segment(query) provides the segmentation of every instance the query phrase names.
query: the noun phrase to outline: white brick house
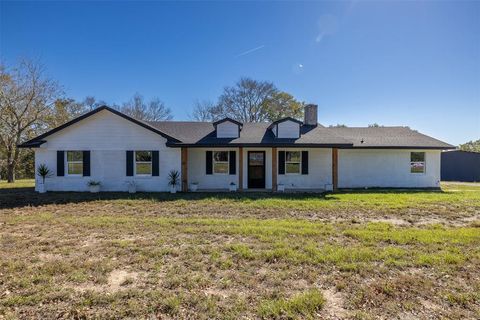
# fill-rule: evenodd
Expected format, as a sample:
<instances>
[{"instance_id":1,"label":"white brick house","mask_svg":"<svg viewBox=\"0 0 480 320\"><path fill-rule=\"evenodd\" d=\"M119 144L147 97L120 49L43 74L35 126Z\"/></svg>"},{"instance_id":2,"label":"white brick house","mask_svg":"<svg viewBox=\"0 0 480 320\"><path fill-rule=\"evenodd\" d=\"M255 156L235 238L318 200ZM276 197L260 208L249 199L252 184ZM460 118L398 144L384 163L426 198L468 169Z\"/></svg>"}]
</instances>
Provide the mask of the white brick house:
<instances>
[{"instance_id":1,"label":"white brick house","mask_svg":"<svg viewBox=\"0 0 480 320\"><path fill-rule=\"evenodd\" d=\"M101 107L31 140L24 143L19 147L35 148L35 165L46 164L55 174L47 179L46 188L51 191L88 191L87 182L91 180L101 181L101 191L127 191L128 181L134 181L139 191L168 191L168 174L172 169L181 172L181 191L188 191L190 183L198 183L198 190L226 190L232 182L241 190L268 190L277 191L279 187L289 190L306 190L317 191L341 188L381 187L422 188L438 187L440 178L440 150L453 148L453 146L404 127L350 128L327 128L317 123L317 105L307 105L304 122L289 117L272 123L242 123L228 118L215 122L144 122L134 119L106 106Z\"/></svg>"}]
</instances>

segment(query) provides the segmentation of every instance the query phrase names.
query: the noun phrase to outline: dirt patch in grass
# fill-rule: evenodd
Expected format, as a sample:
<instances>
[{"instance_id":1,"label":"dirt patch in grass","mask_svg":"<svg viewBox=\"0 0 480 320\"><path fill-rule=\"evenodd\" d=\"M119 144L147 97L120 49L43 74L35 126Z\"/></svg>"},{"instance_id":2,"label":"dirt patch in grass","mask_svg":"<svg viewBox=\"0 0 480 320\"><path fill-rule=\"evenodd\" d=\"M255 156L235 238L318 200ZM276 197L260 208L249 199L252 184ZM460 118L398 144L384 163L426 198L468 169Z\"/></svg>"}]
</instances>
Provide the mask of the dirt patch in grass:
<instances>
[{"instance_id":1,"label":"dirt patch in grass","mask_svg":"<svg viewBox=\"0 0 480 320\"><path fill-rule=\"evenodd\" d=\"M110 274L108 278L109 291L111 292L115 292L121 289L121 287L124 287L132 284L136 281L138 277L138 273L136 272L131 272L123 270L113 270Z\"/></svg>"},{"instance_id":2,"label":"dirt patch in grass","mask_svg":"<svg viewBox=\"0 0 480 320\"><path fill-rule=\"evenodd\" d=\"M345 302L345 296L341 292L337 292L335 289L332 288L322 291L325 301L324 311L326 318L333 319L344 319L348 318L350 314L348 310L346 310L343 306Z\"/></svg>"}]
</instances>

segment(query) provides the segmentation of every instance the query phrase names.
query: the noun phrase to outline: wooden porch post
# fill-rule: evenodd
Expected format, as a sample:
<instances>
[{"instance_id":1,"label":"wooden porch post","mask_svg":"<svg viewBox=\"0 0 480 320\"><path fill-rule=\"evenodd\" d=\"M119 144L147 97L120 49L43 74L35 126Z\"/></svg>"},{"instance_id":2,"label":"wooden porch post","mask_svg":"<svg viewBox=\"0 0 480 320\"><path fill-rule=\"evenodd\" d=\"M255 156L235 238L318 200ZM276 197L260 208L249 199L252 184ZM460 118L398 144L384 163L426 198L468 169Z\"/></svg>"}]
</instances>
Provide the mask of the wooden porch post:
<instances>
[{"instance_id":1,"label":"wooden porch post","mask_svg":"<svg viewBox=\"0 0 480 320\"><path fill-rule=\"evenodd\" d=\"M188 148L182 146L181 151L181 179L182 191L187 193L188 189Z\"/></svg>"},{"instance_id":2,"label":"wooden porch post","mask_svg":"<svg viewBox=\"0 0 480 320\"><path fill-rule=\"evenodd\" d=\"M272 191L275 192L277 191L277 171L278 173L277 166L277 149L278 148L274 147L272 149Z\"/></svg>"},{"instance_id":3,"label":"wooden porch post","mask_svg":"<svg viewBox=\"0 0 480 320\"><path fill-rule=\"evenodd\" d=\"M243 147L239 147L239 168L238 185L238 189L239 191L243 191Z\"/></svg>"},{"instance_id":4,"label":"wooden porch post","mask_svg":"<svg viewBox=\"0 0 480 320\"><path fill-rule=\"evenodd\" d=\"M337 148L333 148L332 151L332 176L333 190L336 191L337 191L338 185L338 150Z\"/></svg>"}]
</instances>

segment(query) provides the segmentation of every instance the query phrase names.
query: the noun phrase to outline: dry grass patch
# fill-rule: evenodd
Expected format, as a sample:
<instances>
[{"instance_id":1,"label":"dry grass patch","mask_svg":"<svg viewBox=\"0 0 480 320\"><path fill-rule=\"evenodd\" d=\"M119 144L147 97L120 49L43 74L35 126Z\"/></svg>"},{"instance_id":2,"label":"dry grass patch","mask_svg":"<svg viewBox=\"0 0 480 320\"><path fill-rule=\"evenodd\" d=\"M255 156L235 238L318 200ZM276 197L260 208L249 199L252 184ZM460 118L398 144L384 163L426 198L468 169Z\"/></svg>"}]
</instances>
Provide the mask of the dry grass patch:
<instances>
[{"instance_id":1,"label":"dry grass patch","mask_svg":"<svg viewBox=\"0 0 480 320\"><path fill-rule=\"evenodd\" d=\"M394 193L375 191L374 197L365 192L317 197L313 195L287 195L270 198L266 195L188 195L188 201L177 196L159 194L130 195L110 194L101 195L58 193L27 199L30 191L11 191L0 191L0 200L14 198L0 205L0 316L7 315L17 318L178 318L182 319L301 318L369 317L402 318L406 317L476 319L479 314L480 229L471 221L457 226L456 218L478 210L477 203L466 201L455 203L459 198L471 200L478 196L473 191L456 191L441 197L430 206L414 204L392 210L392 206L373 205L383 194L390 201ZM459 211L450 212L443 225L420 224L420 218L426 209L429 216L444 217L444 211L436 211L441 204ZM384 219L386 214L397 220L416 216L416 222L401 224L368 221ZM412 192L404 195L413 203L415 198L435 197L438 193ZM356 218L330 221L322 219L328 214L345 217L355 212ZM290 202L301 207L294 210L288 207ZM353 207L363 201L358 210ZM339 208L329 208L334 202Z\"/></svg>"}]
</instances>

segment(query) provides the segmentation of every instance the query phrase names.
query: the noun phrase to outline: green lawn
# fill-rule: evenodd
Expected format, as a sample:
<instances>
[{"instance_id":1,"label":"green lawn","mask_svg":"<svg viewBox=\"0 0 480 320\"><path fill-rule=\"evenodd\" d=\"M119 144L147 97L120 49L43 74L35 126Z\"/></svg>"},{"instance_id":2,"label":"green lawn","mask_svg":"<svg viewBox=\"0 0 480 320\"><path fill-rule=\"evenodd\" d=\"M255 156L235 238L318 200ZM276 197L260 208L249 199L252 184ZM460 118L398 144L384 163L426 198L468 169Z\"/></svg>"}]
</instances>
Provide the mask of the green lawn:
<instances>
[{"instance_id":1,"label":"green lawn","mask_svg":"<svg viewBox=\"0 0 480 320\"><path fill-rule=\"evenodd\" d=\"M23 179L21 180L16 180L15 183L12 184L8 183L4 180L0 180L0 189L17 188L33 188L35 183L35 180L33 179Z\"/></svg>"},{"instance_id":2,"label":"green lawn","mask_svg":"<svg viewBox=\"0 0 480 320\"><path fill-rule=\"evenodd\" d=\"M477 319L480 314L480 186L473 184L445 184L441 191L425 190L362 190L323 195L309 194L191 194L59 193L36 194L31 190L32 181L20 181L14 185L0 184L0 318L84 318L194 318L198 319L277 318L367 319L413 318Z\"/></svg>"}]
</instances>

